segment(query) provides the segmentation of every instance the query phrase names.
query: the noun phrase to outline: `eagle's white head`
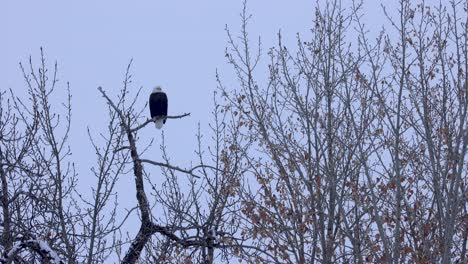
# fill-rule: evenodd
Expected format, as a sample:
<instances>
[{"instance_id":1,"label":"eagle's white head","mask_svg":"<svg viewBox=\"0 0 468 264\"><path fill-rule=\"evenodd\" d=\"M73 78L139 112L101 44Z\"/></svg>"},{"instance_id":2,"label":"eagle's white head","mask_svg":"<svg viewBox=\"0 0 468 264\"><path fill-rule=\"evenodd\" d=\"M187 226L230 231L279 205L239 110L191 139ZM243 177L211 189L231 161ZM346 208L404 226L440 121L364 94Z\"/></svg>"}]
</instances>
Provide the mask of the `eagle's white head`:
<instances>
[{"instance_id":1,"label":"eagle's white head","mask_svg":"<svg viewBox=\"0 0 468 264\"><path fill-rule=\"evenodd\" d=\"M152 93L155 93L162 92L162 90L161 86L157 86L153 89Z\"/></svg>"}]
</instances>

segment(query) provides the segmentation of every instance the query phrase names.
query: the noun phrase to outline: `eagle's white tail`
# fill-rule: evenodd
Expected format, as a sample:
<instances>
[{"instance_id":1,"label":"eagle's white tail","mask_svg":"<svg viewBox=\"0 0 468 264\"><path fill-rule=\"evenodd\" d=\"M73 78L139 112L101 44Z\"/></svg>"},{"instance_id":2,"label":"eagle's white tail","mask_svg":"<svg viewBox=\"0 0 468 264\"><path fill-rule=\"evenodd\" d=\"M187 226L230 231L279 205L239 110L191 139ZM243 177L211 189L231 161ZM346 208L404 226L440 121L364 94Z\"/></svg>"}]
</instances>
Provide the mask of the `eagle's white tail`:
<instances>
[{"instance_id":1,"label":"eagle's white tail","mask_svg":"<svg viewBox=\"0 0 468 264\"><path fill-rule=\"evenodd\" d=\"M156 119L155 121L155 125L157 129L161 129L164 123L163 124L164 119Z\"/></svg>"}]
</instances>

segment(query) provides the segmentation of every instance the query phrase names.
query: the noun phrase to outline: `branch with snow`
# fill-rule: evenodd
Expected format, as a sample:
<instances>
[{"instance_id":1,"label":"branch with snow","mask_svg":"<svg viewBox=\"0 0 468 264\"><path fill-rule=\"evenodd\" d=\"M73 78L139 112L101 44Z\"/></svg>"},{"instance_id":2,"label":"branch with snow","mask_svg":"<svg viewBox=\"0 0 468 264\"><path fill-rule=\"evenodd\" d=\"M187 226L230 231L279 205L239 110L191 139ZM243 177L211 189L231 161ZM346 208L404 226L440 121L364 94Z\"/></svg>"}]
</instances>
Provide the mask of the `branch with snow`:
<instances>
[{"instance_id":1,"label":"branch with snow","mask_svg":"<svg viewBox=\"0 0 468 264\"><path fill-rule=\"evenodd\" d=\"M64 264L64 262L60 259L58 255L45 241L39 240L30 239L30 240L21 241L14 244L12 248L5 252L3 257L0 260L1 263L10 263L18 254L18 253L24 249L29 249L34 252L40 255L43 261L47 261L53 264Z\"/></svg>"}]
</instances>

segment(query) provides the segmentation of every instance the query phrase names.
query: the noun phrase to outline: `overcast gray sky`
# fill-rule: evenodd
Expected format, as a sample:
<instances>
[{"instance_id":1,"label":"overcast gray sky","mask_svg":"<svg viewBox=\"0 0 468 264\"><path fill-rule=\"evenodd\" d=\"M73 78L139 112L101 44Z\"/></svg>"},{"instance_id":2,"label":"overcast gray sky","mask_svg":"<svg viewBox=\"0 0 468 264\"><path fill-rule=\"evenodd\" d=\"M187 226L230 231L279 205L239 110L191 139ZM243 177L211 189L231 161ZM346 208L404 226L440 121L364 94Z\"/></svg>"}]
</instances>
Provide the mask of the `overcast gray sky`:
<instances>
[{"instance_id":1,"label":"overcast gray sky","mask_svg":"<svg viewBox=\"0 0 468 264\"><path fill-rule=\"evenodd\" d=\"M57 59L59 66L59 77L63 85L70 81L73 97L73 130L71 144L75 159L80 170L91 165L94 157L86 136L86 125L98 130L105 126L105 104L95 88L101 85L111 93L121 87L126 65L132 57L135 89L141 85L148 94L156 84L161 84L169 95L169 113L174 114L189 112L193 114L188 118L168 122L164 129L174 155L182 159L191 156L194 145L193 135L199 121L204 125L208 124L212 105L212 93L216 86L215 77L216 67L224 77L233 74L224 57L226 43L225 24L238 33L242 1L76 1L1 1L0 6L0 31L2 35L0 45L0 86L2 90L11 88L19 92L26 90L18 65L19 61L26 62L30 54L37 63L39 56L39 47L44 47L46 56L51 64ZM282 30L286 42L294 44L296 31L306 35L311 25L314 3L306 0L284 1L275 0L271 1L250 1L249 10L254 16L251 27L251 35L254 40L261 34L265 49L275 44L278 30ZM234 79L226 77L226 81L235 84Z\"/></svg>"}]
</instances>

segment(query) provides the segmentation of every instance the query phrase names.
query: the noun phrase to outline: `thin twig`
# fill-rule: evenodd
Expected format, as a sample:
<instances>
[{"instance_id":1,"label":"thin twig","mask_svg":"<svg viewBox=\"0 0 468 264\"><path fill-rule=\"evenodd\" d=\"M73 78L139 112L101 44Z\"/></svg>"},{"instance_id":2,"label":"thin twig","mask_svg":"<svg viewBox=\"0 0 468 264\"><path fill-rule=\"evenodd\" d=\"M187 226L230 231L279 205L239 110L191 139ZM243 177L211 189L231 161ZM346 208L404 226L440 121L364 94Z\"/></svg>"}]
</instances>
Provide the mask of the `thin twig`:
<instances>
[{"instance_id":1,"label":"thin twig","mask_svg":"<svg viewBox=\"0 0 468 264\"><path fill-rule=\"evenodd\" d=\"M97 89L101 92L103 96L114 110L116 111L120 118L123 123L125 119L125 118L122 112L113 102L107 95L101 86L100 85Z\"/></svg>"},{"instance_id":2,"label":"thin twig","mask_svg":"<svg viewBox=\"0 0 468 264\"><path fill-rule=\"evenodd\" d=\"M218 169L212 166L206 165L198 165L190 169L183 169L179 167L175 166L165 163L158 162L146 159L140 159L140 162L144 163L148 163L154 165L176 170L190 175L196 178L201 178L200 176L193 174L193 171L199 168L209 168L214 170L218 170Z\"/></svg>"}]
</instances>

